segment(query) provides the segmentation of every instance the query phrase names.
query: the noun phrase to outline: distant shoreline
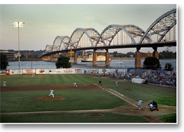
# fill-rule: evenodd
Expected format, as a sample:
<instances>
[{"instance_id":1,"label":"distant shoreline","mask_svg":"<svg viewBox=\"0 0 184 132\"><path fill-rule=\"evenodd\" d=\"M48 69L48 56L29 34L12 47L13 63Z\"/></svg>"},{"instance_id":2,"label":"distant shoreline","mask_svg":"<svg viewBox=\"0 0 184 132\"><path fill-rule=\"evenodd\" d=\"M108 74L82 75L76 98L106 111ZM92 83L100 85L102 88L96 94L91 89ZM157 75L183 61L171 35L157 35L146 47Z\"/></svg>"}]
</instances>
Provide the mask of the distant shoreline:
<instances>
[{"instance_id":1,"label":"distant shoreline","mask_svg":"<svg viewBox=\"0 0 184 132\"><path fill-rule=\"evenodd\" d=\"M132 58L125 57L121 58L117 57L119 58L110 58L113 60L135 60L135 57L130 57ZM28 59L26 60L20 60L23 61L44 61L41 59ZM174 59L176 58L172 58L166 59L167 58L163 59L159 59L162 60L167 60ZM17 61L19 60L8 60L8 62L12 62ZM78 58L78 60L82 60L82 58ZM142 59L144 59L143 57Z\"/></svg>"},{"instance_id":2,"label":"distant shoreline","mask_svg":"<svg viewBox=\"0 0 184 132\"><path fill-rule=\"evenodd\" d=\"M24 60L20 60L21 61L44 61L41 59L26 59ZM9 62L20 61L18 60L9 60L7 61Z\"/></svg>"},{"instance_id":3,"label":"distant shoreline","mask_svg":"<svg viewBox=\"0 0 184 132\"><path fill-rule=\"evenodd\" d=\"M110 58L113 60L134 60L136 58L134 57L130 57L132 58L125 57L121 58L117 57L119 58Z\"/></svg>"},{"instance_id":4,"label":"distant shoreline","mask_svg":"<svg viewBox=\"0 0 184 132\"><path fill-rule=\"evenodd\" d=\"M129 57L125 57L123 58L110 58L113 60L135 60L135 57L127 58ZM162 60L166 60L177 59L175 58L168 58L170 59L165 58L163 59L159 59ZM146 58L141 58L144 59Z\"/></svg>"}]
</instances>

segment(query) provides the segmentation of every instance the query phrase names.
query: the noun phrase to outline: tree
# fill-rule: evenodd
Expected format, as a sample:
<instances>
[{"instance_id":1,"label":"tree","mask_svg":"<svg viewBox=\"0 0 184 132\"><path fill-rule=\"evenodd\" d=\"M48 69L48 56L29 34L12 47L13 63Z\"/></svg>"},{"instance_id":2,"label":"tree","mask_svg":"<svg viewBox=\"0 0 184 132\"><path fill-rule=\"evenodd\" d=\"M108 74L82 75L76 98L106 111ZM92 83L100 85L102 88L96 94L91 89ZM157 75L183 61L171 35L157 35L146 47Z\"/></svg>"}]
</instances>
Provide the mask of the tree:
<instances>
[{"instance_id":1,"label":"tree","mask_svg":"<svg viewBox=\"0 0 184 132\"><path fill-rule=\"evenodd\" d=\"M127 57L130 57L130 55L134 55L132 56L135 57L135 53L131 52L127 52Z\"/></svg>"},{"instance_id":2,"label":"tree","mask_svg":"<svg viewBox=\"0 0 184 132\"><path fill-rule=\"evenodd\" d=\"M169 59L176 59L176 52L172 53L174 52L169 51L168 47L166 50L159 53L159 58L162 59L166 59L164 58Z\"/></svg>"},{"instance_id":3,"label":"tree","mask_svg":"<svg viewBox=\"0 0 184 132\"><path fill-rule=\"evenodd\" d=\"M26 57L25 55L21 55L20 59L22 60L27 58Z\"/></svg>"},{"instance_id":4,"label":"tree","mask_svg":"<svg viewBox=\"0 0 184 132\"><path fill-rule=\"evenodd\" d=\"M7 67L8 65L9 67L8 62L7 60L8 60L5 54L1 53L0 54L0 69L6 69Z\"/></svg>"},{"instance_id":5,"label":"tree","mask_svg":"<svg viewBox=\"0 0 184 132\"><path fill-rule=\"evenodd\" d=\"M114 57L118 57L118 52L116 51L113 52Z\"/></svg>"},{"instance_id":6,"label":"tree","mask_svg":"<svg viewBox=\"0 0 184 132\"><path fill-rule=\"evenodd\" d=\"M144 62L143 65L144 63L143 68L146 69L161 69L161 66L159 60L155 57L146 57Z\"/></svg>"},{"instance_id":7,"label":"tree","mask_svg":"<svg viewBox=\"0 0 184 132\"><path fill-rule=\"evenodd\" d=\"M32 57L35 59L38 59L38 57L39 59L38 54L36 54Z\"/></svg>"},{"instance_id":8,"label":"tree","mask_svg":"<svg viewBox=\"0 0 184 132\"><path fill-rule=\"evenodd\" d=\"M166 63L165 66L165 70L168 71L172 71L173 69L172 64L170 63Z\"/></svg>"},{"instance_id":9,"label":"tree","mask_svg":"<svg viewBox=\"0 0 184 132\"><path fill-rule=\"evenodd\" d=\"M70 60L69 57L64 57L66 56L61 55L58 59L56 63L56 67L59 68L63 67L64 68L70 68L71 67L71 63L68 61Z\"/></svg>"}]
</instances>

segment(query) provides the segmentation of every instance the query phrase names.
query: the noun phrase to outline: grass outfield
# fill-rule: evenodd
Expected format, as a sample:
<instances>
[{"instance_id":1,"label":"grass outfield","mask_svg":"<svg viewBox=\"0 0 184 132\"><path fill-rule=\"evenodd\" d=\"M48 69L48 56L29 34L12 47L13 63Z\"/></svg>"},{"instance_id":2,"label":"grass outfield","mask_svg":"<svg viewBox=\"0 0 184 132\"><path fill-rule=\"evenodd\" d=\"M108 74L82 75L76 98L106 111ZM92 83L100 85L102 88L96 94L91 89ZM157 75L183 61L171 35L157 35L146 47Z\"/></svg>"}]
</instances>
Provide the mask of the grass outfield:
<instances>
[{"instance_id":1,"label":"grass outfield","mask_svg":"<svg viewBox=\"0 0 184 132\"><path fill-rule=\"evenodd\" d=\"M1 113L15 112L48 111L57 111L80 110L103 109L109 109L127 104L128 103L105 91L98 91L76 90L60 90L62 91L57 91L56 96L60 96L65 97L65 101L60 101L56 100L52 101L36 101L32 99L35 97L47 95L49 91L19 91L1 92ZM141 98L148 100L154 100L159 104L171 106L176 106L176 91L171 91L148 86L124 82L119 81L117 89L115 86L115 82L106 78L95 77L84 75L65 75L37 75L33 78L32 75L23 75L5 76L1 76L1 87L3 80L6 80L8 86L13 86L36 85L65 84L70 84L72 85L74 81L78 84L84 84L86 85L97 84L100 79L103 85L124 95L137 101ZM108 113L102 113L106 116L102 117L95 117L90 119L86 117L81 117L82 114L53 114L29 115L1 115L1 122L16 122L17 118L17 122L49 122L46 118L50 118L50 122L122 122L132 122L136 123L147 122L142 117L138 116L133 116L127 115L123 115ZM158 117L165 122L173 122L176 118L176 114L174 115L164 115ZM70 116L77 117L72 120L66 119L71 117ZM129 89L129 91L122 90L124 89ZM62 117L60 118L55 118L55 116ZM129 120L125 119L129 117ZM65 117L62 119L63 115ZM20 120L16 117L20 118Z\"/></svg>"}]
</instances>

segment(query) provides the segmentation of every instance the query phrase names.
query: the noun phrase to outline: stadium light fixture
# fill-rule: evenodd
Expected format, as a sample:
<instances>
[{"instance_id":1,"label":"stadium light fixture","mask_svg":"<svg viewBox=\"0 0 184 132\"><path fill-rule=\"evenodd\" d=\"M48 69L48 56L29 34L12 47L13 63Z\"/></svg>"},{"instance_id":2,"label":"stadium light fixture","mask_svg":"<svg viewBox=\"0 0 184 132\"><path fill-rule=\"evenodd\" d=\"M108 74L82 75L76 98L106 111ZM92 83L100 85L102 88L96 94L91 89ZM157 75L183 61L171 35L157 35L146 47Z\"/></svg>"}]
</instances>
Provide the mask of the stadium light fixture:
<instances>
[{"instance_id":1,"label":"stadium light fixture","mask_svg":"<svg viewBox=\"0 0 184 132\"><path fill-rule=\"evenodd\" d=\"M14 27L18 27L18 46L19 54L18 52L19 60L19 70L20 68L20 42L19 31L19 27L23 27L23 24L25 24L25 22L18 21L11 24L14 24Z\"/></svg>"}]
</instances>

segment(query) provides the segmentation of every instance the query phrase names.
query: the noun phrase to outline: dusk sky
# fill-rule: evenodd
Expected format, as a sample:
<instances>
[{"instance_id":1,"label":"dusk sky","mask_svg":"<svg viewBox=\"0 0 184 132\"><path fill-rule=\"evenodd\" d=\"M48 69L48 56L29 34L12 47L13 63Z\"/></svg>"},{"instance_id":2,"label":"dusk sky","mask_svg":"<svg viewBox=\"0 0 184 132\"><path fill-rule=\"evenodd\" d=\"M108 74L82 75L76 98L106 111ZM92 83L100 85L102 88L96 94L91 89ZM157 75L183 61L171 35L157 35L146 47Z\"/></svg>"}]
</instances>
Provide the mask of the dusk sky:
<instances>
[{"instance_id":1,"label":"dusk sky","mask_svg":"<svg viewBox=\"0 0 184 132\"><path fill-rule=\"evenodd\" d=\"M158 17L171 10L177 8L177 4L139 4L131 4L127 5L123 4L95 4L69 4L71 5L63 4L45 4L41 5L31 4L16 4L8 5L6 4L0 5L1 17L1 42L0 49L11 49L18 50L18 29L14 27L12 23L16 21L21 21L25 22L24 28L20 28L20 50L44 50L47 44L52 45L56 36L71 36L72 32L77 28L94 28L100 33L109 25L113 24L117 24L125 25L130 24L135 25L141 28L145 31ZM123 52L132 51L132 49L121 50ZM171 51L176 51L175 48L170 48ZM157 50L162 50L161 48Z\"/></svg>"}]
</instances>

